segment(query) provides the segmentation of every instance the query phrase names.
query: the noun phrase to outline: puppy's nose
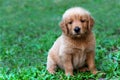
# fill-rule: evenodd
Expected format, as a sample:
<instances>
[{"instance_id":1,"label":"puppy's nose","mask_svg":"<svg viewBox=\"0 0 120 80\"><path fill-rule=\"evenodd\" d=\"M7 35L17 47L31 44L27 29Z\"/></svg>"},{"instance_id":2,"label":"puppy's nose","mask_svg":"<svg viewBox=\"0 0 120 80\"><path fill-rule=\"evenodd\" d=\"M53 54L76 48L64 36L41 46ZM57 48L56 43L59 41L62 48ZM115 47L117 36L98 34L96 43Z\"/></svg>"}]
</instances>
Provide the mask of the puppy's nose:
<instances>
[{"instance_id":1,"label":"puppy's nose","mask_svg":"<svg viewBox=\"0 0 120 80\"><path fill-rule=\"evenodd\" d=\"M80 30L80 29L77 25L74 29L74 30L77 34Z\"/></svg>"}]
</instances>

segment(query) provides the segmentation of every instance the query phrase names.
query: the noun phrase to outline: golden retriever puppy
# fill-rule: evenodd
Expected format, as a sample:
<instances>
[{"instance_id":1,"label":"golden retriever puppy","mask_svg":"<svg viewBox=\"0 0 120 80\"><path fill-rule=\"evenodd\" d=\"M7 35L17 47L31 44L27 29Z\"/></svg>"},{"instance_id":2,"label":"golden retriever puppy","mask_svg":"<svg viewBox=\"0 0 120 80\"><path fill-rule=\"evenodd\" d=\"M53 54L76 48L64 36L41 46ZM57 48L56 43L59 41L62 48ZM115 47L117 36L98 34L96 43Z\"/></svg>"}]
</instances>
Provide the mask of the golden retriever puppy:
<instances>
[{"instance_id":1,"label":"golden retriever puppy","mask_svg":"<svg viewBox=\"0 0 120 80\"><path fill-rule=\"evenodd\" d=\"M68 9L63 15L62 20L60 24L60 26L62 30L62 35L57 39L52 47L49 51L47 59L47 69L51 74L55 73L55 70L57 66L64 70L66 75L73 75L73 70L78 69L76 70L85 71L89 70L94 74L98 73L97 72L94 61L95 51L95 38L92 31L92 28L94 24L94 20L93 19L88 11L80 7L75 7Z\"/></svg>"}]
</instances>

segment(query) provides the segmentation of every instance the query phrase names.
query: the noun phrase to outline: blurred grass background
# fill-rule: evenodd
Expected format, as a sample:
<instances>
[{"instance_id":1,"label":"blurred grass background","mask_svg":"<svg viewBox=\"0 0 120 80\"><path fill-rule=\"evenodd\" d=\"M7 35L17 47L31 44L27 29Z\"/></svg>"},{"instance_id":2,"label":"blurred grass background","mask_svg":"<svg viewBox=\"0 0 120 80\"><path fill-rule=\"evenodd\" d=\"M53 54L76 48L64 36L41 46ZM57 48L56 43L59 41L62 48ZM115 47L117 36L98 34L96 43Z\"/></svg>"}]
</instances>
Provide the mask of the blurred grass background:
<instances>
[{"instance_id":1,"label":"blurred grass background","mask_svg":"<svg viewBox=\"0 0 120 80\"><path fill-rule=\"evenodd\" d=\"M120 73L120 19L120 0L87 0L0 0L0 80L22 80L20 79L27 80L33 79L42 80L47 80L52 79L59 80L68 79L66 80L73 79L71 80L92 79L119 79ZM58 25L65 10L69 8L75 6L80 6L90 11L95 20L95 23L93 31L95 33L96 37L96 61L97 69L101 71L106 73L107 74L103 76L100 74L96 75L92 75L92 74L88 72L84 73L74 72L75 76L73 77L67 77L64 75L64 71L58 69L57 73L54 75L49 74L46 70L46 63L47 53L49 49L58 36L62 33Z\"/></svg>"}]
</instances>

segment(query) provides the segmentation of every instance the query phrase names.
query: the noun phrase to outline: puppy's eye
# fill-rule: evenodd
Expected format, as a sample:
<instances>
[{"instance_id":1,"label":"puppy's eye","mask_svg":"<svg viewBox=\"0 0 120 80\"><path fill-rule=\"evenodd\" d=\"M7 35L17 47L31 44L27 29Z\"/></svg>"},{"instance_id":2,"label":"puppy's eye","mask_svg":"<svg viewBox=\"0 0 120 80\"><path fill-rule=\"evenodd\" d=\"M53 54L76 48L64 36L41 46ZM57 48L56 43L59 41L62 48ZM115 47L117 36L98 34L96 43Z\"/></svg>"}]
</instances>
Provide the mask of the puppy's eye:
<instances>
[{"instance_id":1,"label":"puppy's eye","mask_svg":"<svg viewBox=\"0 0 120 80\"><path fill-rule=\"evenodd\" d=\"M72 24L72 21L69 21L71 22L67 22L70 24Z\"/></svg>"},{"instance_id":2,"label":"puppy's eye","mask_svg":"<svg viewBox=\"0 0 120 80\"><path fill-rule=\"evenodd\" d=\"M83 23L86 21L84 20L79 20Z\"/></svg>"}]
</instances>

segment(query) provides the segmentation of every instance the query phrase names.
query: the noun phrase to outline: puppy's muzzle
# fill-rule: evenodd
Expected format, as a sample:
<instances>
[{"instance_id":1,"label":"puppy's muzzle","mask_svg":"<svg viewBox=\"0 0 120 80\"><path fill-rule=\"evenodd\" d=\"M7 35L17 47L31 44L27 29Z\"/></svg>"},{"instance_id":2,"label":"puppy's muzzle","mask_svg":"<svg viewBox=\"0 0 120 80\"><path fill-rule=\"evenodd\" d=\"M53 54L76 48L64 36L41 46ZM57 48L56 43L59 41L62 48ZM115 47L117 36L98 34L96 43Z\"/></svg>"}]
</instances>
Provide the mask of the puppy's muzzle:
<instances>
[{"instance_id":1,"label":"puppy's muzzle","mask_svg":"<svg viewBox=\"0 0 120 80\"><path fill-rule=\"evenodd\" d=\"M80 29L77 25L74 29L75 32L78 33L80 32Z\"/></svg>"}]
</instances>

